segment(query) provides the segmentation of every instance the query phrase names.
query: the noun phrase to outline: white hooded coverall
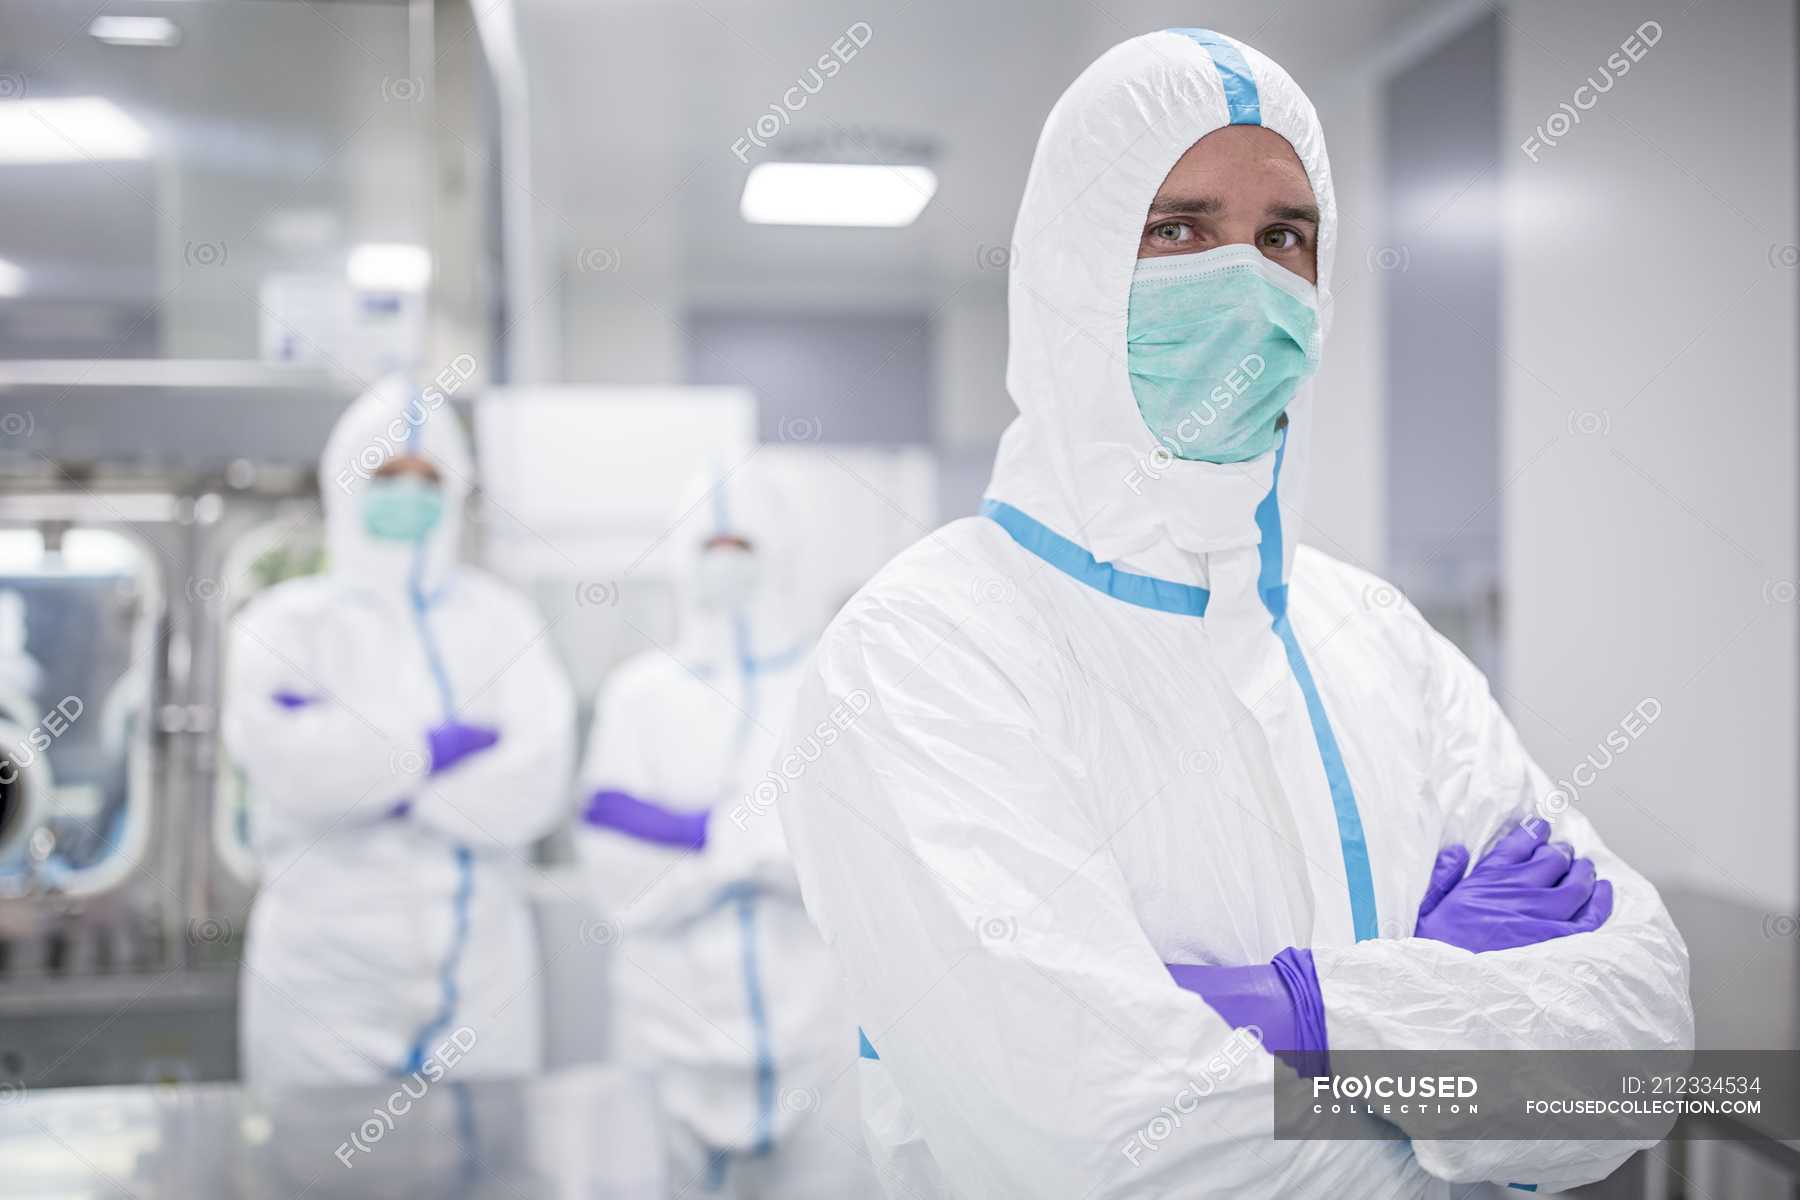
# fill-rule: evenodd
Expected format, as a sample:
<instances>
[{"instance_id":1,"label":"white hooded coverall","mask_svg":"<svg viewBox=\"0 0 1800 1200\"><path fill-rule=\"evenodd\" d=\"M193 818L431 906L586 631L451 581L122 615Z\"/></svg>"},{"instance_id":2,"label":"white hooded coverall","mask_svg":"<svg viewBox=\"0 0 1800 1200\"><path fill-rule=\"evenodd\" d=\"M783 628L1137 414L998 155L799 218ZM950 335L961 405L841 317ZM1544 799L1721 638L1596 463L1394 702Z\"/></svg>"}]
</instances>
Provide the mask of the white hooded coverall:
<instances>
[{"instance_id":1,"label":"white hooded coverall","mask_svg":"<svg viewBox=\"0 0 1800 1200\"><path fill-rule=\"evenodd\" d=\"M582 774L584 795L628 796L631 809L689 815L710 810L703 847L675 845L625 821L597 819L603 801L579 827L577 845L600 907L618 926L616 1041L622 1055L656 1077L672 1128L676 1194L836 1199L875 1193L855 1121L854 1076L842 1051L856 1038L836 970L801 904L774 803L793 744L779 746L803 663L825 614L795 571L795 531L812 515L800 511L768 465L753 455L735 468L694 481L664 542L673 559L680 611L679 641L671 648L650 648L621 664L602 687ZM704 605L697 575L704 543L720 534L744 538L756 557L758 579L746 603L729 608Z\"/></svg>"},{"instance_id":2,"label":"white hooded coverall","mask_svg":"<svg viewBox=\"0 0 1800 1200\"><path fill-rule=\"evenodd\" d=\"M1236 1060L1233 1029L1197 996L1174 985L1164 963L1262 965L1289 945L1313 949L1332 1049L1677 1049L1692 1045L1686 950L1651 885L1608 850L1579 811L1554 813L1554 832L1615 886L1615 912L1599 931L1484 955L1410 936L1437 850L1458 842L1478 856L1552 792L1474 668L1383 580L1299 546L1315 401L1310 387L1297 395L1279 448L1250 462L1219 466L1161 455L1135 406L1124 356L1129 290L1145 213L1171 165L1204 134L1231 123L1261 123L1293 144L1320 208L1319 307L1327 318L1337 215L1323 137L1311 103L1279 66L1242 42L1192 29L1139 36L1102 55L1064 94L1045 123L1019 212L1010 280L1009 390L1021 413L1004 436L982 515L952 522L902 554L848 604L826 633L796 701L795 728L806 728L853 693L873 704L785 795L780 808L808 908L846 973L861 1028L864 1129L893 1197L1449 1197L1449 1181L1518 1182L1552 1190L1605 1176L1638 1147L1624 1142L1273 1141L1269 1055Z\"/></svg>"},{"instance_id":3,"label":"white hooded coverall","mask_svg":"<svg viewBox=\"0 0 1800 1200\"><path fill-rule=\"evenodd\" d=\"M452 1071L456 1079L532 1073L541 1066L541 1003L535 935L521 880L525 848L565 818L573 747L573 697L547 640L547 625L527 600L489 574L458 561L462 505L474 482L470 451L452 410L413 395L397 376L378 384L346 410L329 439L319 466L329 552L325 573L283 582L252 601L232 623L222 728L228 752L247 776L261 886L249 921L240 1032L245 1079L258 1086L362 1082L409 1075L455 1033L474 1042ZM446 501L441 519L420 543L383 542L365 532L359 505L373 470L402 452L423 457L436 466ZM451 719L499 730L499 743L431 776L427 729ZM304 698L297 707L276 702L277 694Z\"/></svg>"}]
</instances>

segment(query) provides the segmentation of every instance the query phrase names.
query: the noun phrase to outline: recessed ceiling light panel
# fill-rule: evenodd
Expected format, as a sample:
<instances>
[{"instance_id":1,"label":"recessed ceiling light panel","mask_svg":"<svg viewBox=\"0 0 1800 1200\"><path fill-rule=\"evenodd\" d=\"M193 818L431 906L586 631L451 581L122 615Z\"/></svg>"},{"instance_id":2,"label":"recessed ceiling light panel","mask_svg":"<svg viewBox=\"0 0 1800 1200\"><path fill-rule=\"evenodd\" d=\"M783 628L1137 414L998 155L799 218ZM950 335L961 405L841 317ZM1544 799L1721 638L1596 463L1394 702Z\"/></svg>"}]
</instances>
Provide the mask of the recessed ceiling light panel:
<instances>
[{"instance_id":1,"label":"recessed ceiling light panel","mask_svg":"<svg viewBox=\"0 0 1800 1200\"><path fill-rule=\"evenodd\" d=\"M352 248L348 259L347 273L350 284L360 292L422 292L431 280L432 266L430 253L421 246L398 243L364 243Z\"/></svg>"},{"instance_id":2,"label":"recessed ceiling light panel","mask_svg":"<svg viewBox=\"0 0 1800 1200\"><path fill-rule=\"evenodd\" d=\"M828 226L899 227L910 225L933 197L938 183L935 173L927 166L820 162L763 162L754 167L747 178L739 207L743 218L751 223Z\"/></svg>"},{"instance_id":3,"label":"recessed ceiling light panel","mask_svg":"<svg viewBox=\"0 0 1800 1200\"><path fill-rule=\"evenodd\" d=\"M148 156L152 141L147 130L128 114L101 96L0 100L0 164L50 163L136 159Z\"/></svg>"},{"instance_id":4,"label":"recessed ceiling light panel","mask_svg":"<svg viewBox=\"0 0 1800 1200\"><path fill-rule=\"evenodd\" d=\"M155 16L101 15L94 18L89 28L90 35L101 42L112 45L139 47L171 47L180 43L181 29L169 18Z\"/></svg>"}]
</instances>

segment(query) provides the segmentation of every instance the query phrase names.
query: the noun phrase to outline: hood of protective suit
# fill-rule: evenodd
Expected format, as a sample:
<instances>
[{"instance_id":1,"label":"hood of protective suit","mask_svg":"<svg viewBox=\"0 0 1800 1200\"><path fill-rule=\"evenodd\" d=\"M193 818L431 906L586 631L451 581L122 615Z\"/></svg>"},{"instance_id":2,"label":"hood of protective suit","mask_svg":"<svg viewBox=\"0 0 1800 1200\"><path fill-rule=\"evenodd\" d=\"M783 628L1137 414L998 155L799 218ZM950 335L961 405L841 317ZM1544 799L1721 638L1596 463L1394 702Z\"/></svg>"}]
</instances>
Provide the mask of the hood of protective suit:
<instances>
[{"instance_id":1,"label":"hood of protective suit","mask_svg":"<svg viewBox=\"0 0 1800 1200\"><path fill-rule=\"evenodd\" d=\"M715 669L724 666L767 666L796 652L803 638L815 634L823 618L821 601L807 594L797 570L796 509L790 488L779 478L779 472L754 454L736 465L718 465L694 477L684 489L667 543L672 558L670 569L678 594L680 626L678 656L691 666ZM722 535L740 537L750 545L754 561L754 584L740 603L721 605L711 599L703 565L708 541Z\"/></svg>"},{"instance_id":2,"label":"hood of protective suit","mask_svg":"<svg viewBox=\"0 0 1800 1200\"><path fill-rule=\"evenodd\" d=\"M1004 436L988 492L1083 546L1097 559L1180 580L1205 574L1195 556L1259 543L1255 507L1271 490L1277 451L1242 463L1219 464L1171 459L1147 428L1134 400L1125 356L1129 297L1143 223L1156 192L1177 159L1206 134L1230 124L1262 124L1290 142L1307 174L1320 212L1317 258L1321 342L1328 323L1337 213L1323 135L1312 103L1281 67L1248 45L1204 30L1155 32L1119 44L1092 64L1058 100L1042 129L1016 224L1010 273L1008 389L1021 413ZM1312 427L1311 384L1290 402L1280 502L1293 529L1304 497ZM1291 567L1294 539L1288 538L1282 575Z\"/></svg>"},{"instance_id":3,"label":"hood of protective suit","mask_svg":"<svg viewBox=\"0 0 1800 1200\"><path fill-rule=\"evenodd\" d=\"M475 482L470 447L454 412L442 397L435 402L411 390L402 376L394 375L380 381L347 407L332 431L320 460L319 481L327 529L328 570L334 577L378 591L403 590L415 584L427 594L441 587L459 557L464 502ZM391 459L405 454L426 458L437 468L444 501L442 517L419 544L377 540L363 527L362 504L375 472Z\"/></svg>"}]
</instances>

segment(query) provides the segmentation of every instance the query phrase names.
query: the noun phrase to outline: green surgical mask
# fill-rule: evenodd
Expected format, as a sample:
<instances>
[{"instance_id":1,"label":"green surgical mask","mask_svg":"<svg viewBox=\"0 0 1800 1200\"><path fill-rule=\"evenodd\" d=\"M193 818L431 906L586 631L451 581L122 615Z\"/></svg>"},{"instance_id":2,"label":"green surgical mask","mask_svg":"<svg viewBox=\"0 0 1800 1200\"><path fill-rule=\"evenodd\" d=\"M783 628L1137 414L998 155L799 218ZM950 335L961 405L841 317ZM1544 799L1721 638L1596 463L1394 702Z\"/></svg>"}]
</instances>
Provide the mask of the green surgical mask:
<instances>
[{"instance_id":1,"label":"green surgical mask","mask_svg":"<svg viewBox=\"0 0 1800 1200\"><path fill-rule=\"evenodd\" d=\"M361 508L364 527L371 536L381 541L418 542L441 520L444 503L441 491L436 485L413 476L380 477L372 480L363 499Z\"/></svg>"},{"instance_id":2,"label":"green surgical mask","mask_svg":"<svg viewBox=\"0 0 1800 1200\"><path fill-rule=\"evenodd\" d=\"M1133 394L1146 427L1179 459L1232 464L1257 458L1275 448L1279 419L1301 385L1315 372L1319 361L1317 292L1313 285L1270 261L1253 246L1235 244L1200 253L1139 259L1131 287L1127 331L1127 360Z\"/></svg>"}]
</instances>

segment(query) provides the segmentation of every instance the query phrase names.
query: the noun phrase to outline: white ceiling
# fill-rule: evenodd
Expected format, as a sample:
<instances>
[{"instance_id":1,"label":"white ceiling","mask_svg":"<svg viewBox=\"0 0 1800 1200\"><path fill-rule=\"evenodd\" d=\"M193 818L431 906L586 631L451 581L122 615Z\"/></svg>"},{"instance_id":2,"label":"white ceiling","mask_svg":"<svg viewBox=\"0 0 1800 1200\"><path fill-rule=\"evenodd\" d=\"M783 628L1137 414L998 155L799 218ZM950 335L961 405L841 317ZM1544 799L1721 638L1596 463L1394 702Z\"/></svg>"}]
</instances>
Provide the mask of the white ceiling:
<instances>
[{"instance_id":1,"label":"white ceiling","mask_svg":"<svg viewBox=\"0 0 1800 1200\"><path fill-rule=\"evenodd\" d=\"M28 276L24 299L0 303L0 357L101 356L255 357L257 341L256 285L271 270L340 270L345 247L360 240L419 240L425 236L423 106L405 99L405 82L418 72L410 63L405 6L389 4L124 0L106 11L166 15L182 28L182 42L172 49L106 46L87 35L97 7L87 0L0 0L0 97L104 96L150 130L153 152L144 161L0 166L0 256L22 265ZM310 238L281 238L272 226L282 213L290 227L318 226Z\"/></svg>"},{"instance_id":2,"label":"white ceiling","mask_svg":"<svg viewBox=\"0 0 1800 1200\"><path fill-rule=\"evenodd\" d=\"M515 198L525 196L564 270L584 248L616 256L622 282L670 303L931 304L959 287L1000 288L1003 277L983 248L1005 246L1037 130L1056 94L1098 52L1138 31L1206 23L1258 44L1313 88L1355 69L1393 33L1447 0L1231 0L1202 4L1115 0L515 0L532 106L534 162L529 180L508 179ZM409 54L406 5L325 0L121 0L107 11L169 14L183 29L175 50L107 48L86 35L92 0L0 0L0 94L21 80L31 96L103 94L150 126L160 148L152 163L0 168L0 256L27 267L33 300L0 303L0 356L38 355L6 332L60 321L110 338L153 309L162 323L163 352L197 356L254 355L256 279L270 270L322 269L354 241L427 239L424 110L394 92L422 70ZM923 137L936 145L940 190L915 227L893 231L747 226L736 213L746 167L731 146L857 20L870 25L869 42L778 135L772 147L851 127ZM327 219L312 244L285 244L268 231L272 216Z\"/></svg>"},{"instance_id":3,"label":"white ceiling","mask_svg":"<svg viewBox=\"0 0 1800 1200\"><path fill-rule=\"evenodd\" d=\"M1001 286L1002 276L982 249L1006 245L1040 122L1065 85L1102 50L1143 30L1205 24L1257 44L1314 89L1355 69L1393 33L1438 5L1432 0L1230 0L1201 4L1130 0L886 0L705 0L701 3L647 0L517 0L535 112L539 219L570 256L585 247L605 247L645 290L673 277L689 300L758 299L929 302L958 286ZM897 231L749 226L736 216L746 166L732 153L732 143L856 21L868 22L868 43L750 163L810 136L864 126L927 138L938 146L938 194L915 226Z\"/></svg>"}]
</instances>

